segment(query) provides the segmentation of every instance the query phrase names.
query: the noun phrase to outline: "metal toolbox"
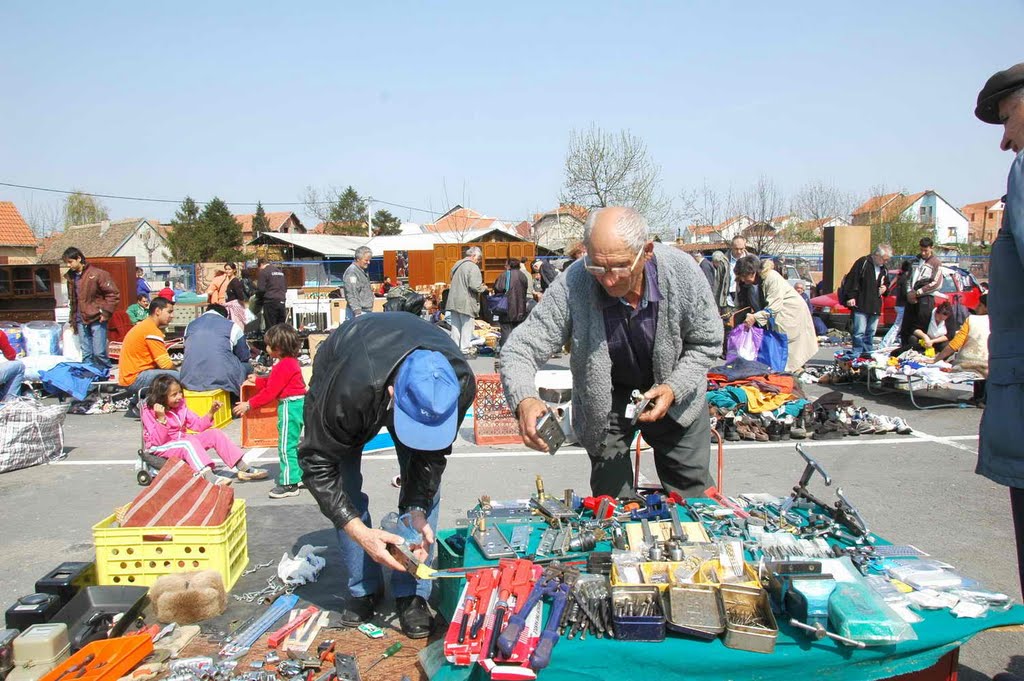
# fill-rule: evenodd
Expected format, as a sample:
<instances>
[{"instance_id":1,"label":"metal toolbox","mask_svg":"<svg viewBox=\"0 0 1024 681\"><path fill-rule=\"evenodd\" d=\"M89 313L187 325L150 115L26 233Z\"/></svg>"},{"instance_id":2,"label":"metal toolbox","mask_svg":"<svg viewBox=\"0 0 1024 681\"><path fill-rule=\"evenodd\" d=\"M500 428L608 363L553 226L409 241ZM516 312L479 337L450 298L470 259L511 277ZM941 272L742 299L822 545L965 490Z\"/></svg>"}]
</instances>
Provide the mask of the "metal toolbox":
<instances>
[{"instance_id":1,"label":"metal toolbox","mask_svg":"<svg viewBox=\"0 0 1024 681\"><path fill-rule=\"evenodd\" d=\"M706 640L712 640L721 634L726 629L726 619L724 606L717 587L706 584L689 584L670 587L665 596L666 628L670 631Z\"/></svg>"},{"instance_id":2,"label":"metal toolbox","mask_svg":"<svg viewBox=\"0 0 1024 681\"><path fill-rule=\"evenodd\" d=\"M719 589L726 616L726 631L723 642L727 647L761 653L772 653L778 636L778 627L770 606L767 592L763 589L737 585L722 585Z\"/></svg>"},{"instance_id":3,"label":"metal toolbox","mask_svg":"<svg viewBox=\"0 0 1024 681\"><path fill-rule=\"evenodd\" d=\"M665 637L665 617L659 589L655 586L635 585L637 586L616 586L611 588L611 595L613 614L613 622L616 639L627 641L646 641L650 642L663 641Z\"/></svg>"}]
</instances>

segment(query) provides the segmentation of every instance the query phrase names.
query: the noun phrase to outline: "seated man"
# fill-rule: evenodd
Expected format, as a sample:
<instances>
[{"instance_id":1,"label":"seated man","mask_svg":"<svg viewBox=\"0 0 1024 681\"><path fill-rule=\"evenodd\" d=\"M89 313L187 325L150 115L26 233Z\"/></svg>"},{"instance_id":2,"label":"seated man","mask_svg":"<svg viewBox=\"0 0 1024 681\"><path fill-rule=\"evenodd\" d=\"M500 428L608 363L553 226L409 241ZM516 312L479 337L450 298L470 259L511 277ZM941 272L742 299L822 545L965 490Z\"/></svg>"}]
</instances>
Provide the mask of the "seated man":
<instances>
[{"instance_id":1,"label":"seated man","mask_svg":"<svg viewBox=\"0 0 1024 681\"><path fill-rule=\"evenodd\" d=\"M913 332L913 337L919 346L925 349L943 350L950 337L946 322L952 314L952 306L948 301L944 301L931 311L927 329L915 328Z\"/></svg>"},{"instance_id":2,"label":"seated man","mask_svg":"<svg viewBox=\"0 0 1024 681\"><path fill-rule=\"evenodd\" d=\"M130 330L124 339L119 362L118 382L122 386L131 388L134 395L132 406L125 416L138 417L137 403L140 390L148 387L158 375L167 374L180 378L164 344L164 330L170 323L174 308L173 302L159 296L150 301L148 317Z\"/></svg>"},{"instance_id":3,"label":"seated man","mask_svg":"<svg viewBox=\"0 0 1024 681\"><path fill-rule=\"evenodd\" d=\"M236 396L240 395L240 387L252 370L249 362L251 354L243 330L228 318L228 311L223 305L210 304L205 313L190 323L185 332L185 356L181 368L181 382L185 389L195 391L226 390Z\"/></svg>"},{"instance_id":4,"label":"seated man","mask_svg":"<svg viewBox=\"0 0 1024 681\"><path fill-rule=\"evenodd\" d=\"M0 402L6 401L19 395L21 390L25 372L25 365L16 359L16 353L10 343L6 334L0 329L0 349L6 361L0 363Z\"/></svg>"},{"instance_id":5,"label":"seated man","mask_svg":"<svg viewBox=\"0 0 1024 681\"><path fill-rule=\"evenodd\" d=\"M148 318L149 298L148 294L139 294L137 298L137 302L127 308L126 312L133 326Z\"/></svg>"}]
</instances>

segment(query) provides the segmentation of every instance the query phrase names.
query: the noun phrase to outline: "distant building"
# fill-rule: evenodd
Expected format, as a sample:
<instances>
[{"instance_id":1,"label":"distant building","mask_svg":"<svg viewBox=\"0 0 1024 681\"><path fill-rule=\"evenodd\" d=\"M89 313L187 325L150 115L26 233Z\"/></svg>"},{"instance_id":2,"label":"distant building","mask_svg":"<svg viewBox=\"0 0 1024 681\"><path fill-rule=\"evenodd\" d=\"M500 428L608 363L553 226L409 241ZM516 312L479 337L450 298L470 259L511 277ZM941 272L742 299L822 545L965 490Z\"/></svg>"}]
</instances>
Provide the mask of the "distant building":
<instances>
[{"instance_id":1,"label":"distant building","mask_svg":"<svg viewBox=\"0 0 1024 681\"><path fill-rule=\"evenodd\" d=\"M564 252L566 247L581 240L583 236L583 228L589 212L586 208L576 205L562 205L557 208L543 213L534 214L534 223L530 226L527 238L533 240L541 247L556 252Z\"/></svg>"},{"instance_id":2,"label":"distant building","mask_svg":"<svg viewBox=\"0 0 1024 681\"><path fill-rule=\"evenodd\" d=\"M974 245L987 244L992 244L998 231L1001 227L1005 205L1001 198L992 200L968 204L960 209L969 221L969 242Z\"/></svg>"},{"instance_id":3,"label":"distant building","mask_svg":"<svg viewBox=\"0 0 1024 681\"><path fill-rule=\"evenodd\" d=\"M961 211L952 205L933 190L926 190L910 195L900 192L870 197L864 204L854 210L851 217L853 225L872 225L898 221L916 222L931 227L936 244L952 245L969 243L969 221Z\"/></svg>"},{"instance_id":4,"label":"distant building","mask_svg":"<svg viewBox=\"0 0 1024 681\"><path fill-rule=\"evenodd\" d=\"M29 264L36 262L37 248L40 243L15 206L12 202L0 202L0 260L10 264Z\"/></svg>"},{"instance_id":5,"label":"distant building","mask_svg":"<svg viewBox=\"0 0 1024 681\"><path fill-rule=\"evenodd\" d=\"M278 233L303 234L308 232L294 212L283 211L281 212L269 212L265 213L267 224L267 231ZM241 227L243 240L245 242L253 238L253 231L252 224L256 213L235 215L234 217Z\"/></svg>"},{"instance_id":6,"label":"distant building","mask_svg":"<svg viewBox=\"0 0 1024 681\"><path fill-rule=\"evenodd\" d=\"M138 265L166 264L171 262L170 250L160 223L141 218L131 218L115 221L106 220L96 223L70 226L46 239L39 257L41 263L60 263L64 250L69 247L77 247L87 257L134 257Z\"/></svg>"}]
</instances>

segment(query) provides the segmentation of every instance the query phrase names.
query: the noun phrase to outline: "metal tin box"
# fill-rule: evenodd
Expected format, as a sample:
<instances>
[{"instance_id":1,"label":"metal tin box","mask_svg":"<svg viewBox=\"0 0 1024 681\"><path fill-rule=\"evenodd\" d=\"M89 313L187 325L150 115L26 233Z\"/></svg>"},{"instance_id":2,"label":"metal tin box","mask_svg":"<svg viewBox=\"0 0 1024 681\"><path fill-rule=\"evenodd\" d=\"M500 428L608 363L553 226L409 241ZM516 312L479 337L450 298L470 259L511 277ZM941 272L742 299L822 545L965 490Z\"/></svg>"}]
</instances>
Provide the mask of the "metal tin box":
<instances>
[{"instance_id":1,"label":"metal tin box","mask_svg":"<svg viewBox=\"0 0 1024 681\"><path fill-rule=\"evenodd\" d=\"M724 643L727 647L755 652L766 653L773 652L778 634L778 627L771 609L767 593L764 589L733 585L722 585L719 589L726 616L726 629Z\"/></svg>"}]
</instances>

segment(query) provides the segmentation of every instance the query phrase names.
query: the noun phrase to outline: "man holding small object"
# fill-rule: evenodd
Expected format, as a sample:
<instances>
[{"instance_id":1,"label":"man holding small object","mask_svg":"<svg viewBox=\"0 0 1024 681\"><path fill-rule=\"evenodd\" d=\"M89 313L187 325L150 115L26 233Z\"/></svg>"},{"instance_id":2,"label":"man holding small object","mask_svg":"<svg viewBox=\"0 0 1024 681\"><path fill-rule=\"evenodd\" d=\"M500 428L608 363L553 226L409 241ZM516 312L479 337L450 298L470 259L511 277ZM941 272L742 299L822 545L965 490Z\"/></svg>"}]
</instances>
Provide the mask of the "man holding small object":
<instances>
[{"instance_id":1,"label":"man holding small object","mask_svg":"<svg viewBox=\"0 0 1024 681\"><path fill-rule=\"evenodd\" d=\"M354 627L373 618L382 585L381 564L394 570L391 585L403 634L411 638L426 638L432 629L427 602L432 583L415 579L389 552L388 546L405 542L396 532L373 528L361 473L362 448L386 426L393 439L400 470L401 488L397 506L404 529L387 522L390 530L403 530L418 561L429 562L438 514L439 486L454 439L476 392L475 376L455 342L440 328L405 312L389 312L358 316L334 330L318 350L304 408L304 436L297 452L304 482L323 513L337 528L350 596L341 615L342 625Z\"/></svg>"},{"instance_id":2,"label":"man holding small object","mask_svg":"<svg viewBox=\"0 0 1024 681\"><path fill-rule=\"evenodd\" d=\"M588 254L553 282L531 315L513 332L503 351L502 378L509 404L516 412L526 445L544 452L548 448L537 432L537 422L548 408L539 398L534 381L537 370L570 339L573 344L569 362L573 377L573 426L591 460L591 493L619 497L632 494L633 474L629 448L638 428L653 449L655 468L664 487L685 497L699 496L710 484L709 449L710 429L705 398L707 369L719 358L724 331L706 278L692 258L676 249L652 242L645 218L632 208L612 207L591 211L583 236ZM634 389L650 402L645 409L632 401Z\"/></svg>"}]
</instances>

